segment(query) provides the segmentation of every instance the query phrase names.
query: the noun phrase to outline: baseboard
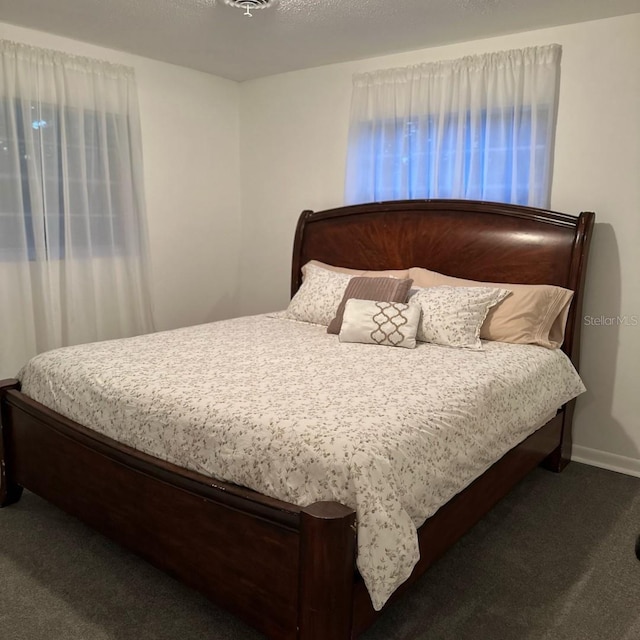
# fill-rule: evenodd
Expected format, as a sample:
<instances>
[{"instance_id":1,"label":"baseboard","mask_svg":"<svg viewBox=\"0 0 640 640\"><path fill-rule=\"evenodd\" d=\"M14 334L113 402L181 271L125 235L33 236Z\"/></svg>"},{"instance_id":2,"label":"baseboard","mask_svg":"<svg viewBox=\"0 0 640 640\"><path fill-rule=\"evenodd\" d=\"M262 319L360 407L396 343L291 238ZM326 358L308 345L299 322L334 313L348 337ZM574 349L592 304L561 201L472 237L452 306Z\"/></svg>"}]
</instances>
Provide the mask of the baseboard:
<instances>
[{"instance_id":1,"label":"baseboard","mask_svg":"<svg viewBox=\"0 0 640 640\"><path fill-rule=\"evenodd\" d=\"M572 452L572 460L613 471L637 477L640 477L640 459L632 458L577 445L573 445Z\"/></svg>"}]
</instances>

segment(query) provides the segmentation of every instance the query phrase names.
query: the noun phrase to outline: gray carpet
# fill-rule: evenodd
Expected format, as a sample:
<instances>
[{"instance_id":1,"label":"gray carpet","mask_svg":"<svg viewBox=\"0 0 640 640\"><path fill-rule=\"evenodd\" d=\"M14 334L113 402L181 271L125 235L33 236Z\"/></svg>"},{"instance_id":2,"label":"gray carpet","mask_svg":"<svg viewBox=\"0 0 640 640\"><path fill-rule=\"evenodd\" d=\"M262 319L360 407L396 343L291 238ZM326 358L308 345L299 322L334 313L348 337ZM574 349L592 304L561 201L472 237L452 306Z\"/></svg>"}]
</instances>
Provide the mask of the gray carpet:
<instances>
[{"instance_id":1,"label":"gray carpet","mask_svg":"<svg viewBox=\"0 0 640 640\"><path fill-rule=\"evenodd\" d=\"M402 601L389 607L380 620L361 638L373 640L640 640L640 564L633 551L640 528L640 479L573 463L560 475L538 469L526 479L423 577L420 583ZM0 638L7 640L260 640L262 636L199 596L28 492L19 503L0 511Z\"/></svg>"}]
</instances>

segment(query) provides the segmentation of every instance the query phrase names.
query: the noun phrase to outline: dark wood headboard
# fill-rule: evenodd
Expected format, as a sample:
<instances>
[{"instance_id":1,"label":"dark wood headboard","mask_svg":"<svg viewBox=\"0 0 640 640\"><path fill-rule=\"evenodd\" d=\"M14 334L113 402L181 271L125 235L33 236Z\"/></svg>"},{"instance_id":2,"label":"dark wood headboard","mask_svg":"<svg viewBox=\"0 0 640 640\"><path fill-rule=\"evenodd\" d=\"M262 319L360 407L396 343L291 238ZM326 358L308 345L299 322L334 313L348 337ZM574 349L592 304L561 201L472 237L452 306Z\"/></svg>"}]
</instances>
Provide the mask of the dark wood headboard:
<instances>
[{"instance_id":1,"label":"dark wood headboard","mask_svg":"<svg viewBox=\"0 0 640 640\"><path fill-rule=\"evenodd\" d=\"M315 259L329 264L363 270L404 269L416 266L463 278L494 282L559 285L575 292L568 320L563 349L578 366L583 293L588 251L595 215L587 211L575 216L515 205L461 200L403 200L348 206L317 212L303 211L297 225L293 253L291 293L295 294L301 283L301 267L310 260Z\"/></svg>"}]
</instances>

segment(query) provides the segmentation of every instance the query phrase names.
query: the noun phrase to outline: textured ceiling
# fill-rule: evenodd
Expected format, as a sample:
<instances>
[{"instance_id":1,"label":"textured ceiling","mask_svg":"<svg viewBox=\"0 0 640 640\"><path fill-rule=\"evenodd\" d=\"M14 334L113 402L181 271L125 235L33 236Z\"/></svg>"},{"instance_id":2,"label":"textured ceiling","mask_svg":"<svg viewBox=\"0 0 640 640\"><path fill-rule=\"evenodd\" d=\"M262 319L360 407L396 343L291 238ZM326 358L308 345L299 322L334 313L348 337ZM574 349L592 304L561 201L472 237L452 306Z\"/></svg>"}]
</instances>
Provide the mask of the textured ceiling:
<instances>
[{"instance_id":1,"label":"textured ceiling","mask_svg":"<svg viewBox=\"0 0 640 640\"><path fill-rule=\"evenodd\" d=\"M275 7L254 11L253 18L245 17L242 10L225 5L223 0L0 0L0 21L49 32L189 67L239 81L297 69L545 27L640 12L640 0L277 0Z\"/></svg>"}]
</instances>

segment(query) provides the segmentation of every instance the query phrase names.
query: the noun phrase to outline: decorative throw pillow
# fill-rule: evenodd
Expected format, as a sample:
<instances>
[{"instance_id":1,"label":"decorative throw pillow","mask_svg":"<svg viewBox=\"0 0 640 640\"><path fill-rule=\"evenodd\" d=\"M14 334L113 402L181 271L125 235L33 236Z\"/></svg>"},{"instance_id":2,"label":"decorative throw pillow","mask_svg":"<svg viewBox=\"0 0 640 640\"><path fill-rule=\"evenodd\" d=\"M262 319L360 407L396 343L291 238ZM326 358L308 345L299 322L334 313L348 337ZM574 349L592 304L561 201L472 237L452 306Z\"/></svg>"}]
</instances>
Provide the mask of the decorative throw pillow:
<instances>
[{"instance_id":1,"label":"decorative throw pillow","mask_svg":"<svg viewBox=\"0 0 640 640\"><path fill-rule=\"evenodd\" d=\"M284 316L290 319L327 326L334 317L347 286L352 276L324 269L311 264L307 264L305 280L290 302Z\"/></svg>"},{"instance_id":2,"label":"decorative throw pillow","mask_svg":"<svg viewBox=\"0 0 640 640\"><path fill-rule=\"evenodd\" d=\"M414 290L409 299L410 304L418 306L422 312L417 334L417 340L448 346L481 350L480 330L490 308L502 301L510 292L504 289L438 286Z\"/></svg>"},{"instance_id":3,"label":"decorative throw pillow","mask_svg":"<svg viewBox=\"0 0 640 640\"><path fill-rule=\"evenodd\" d=\"M489 312L480 332L480 337L484 339L521 344L536 344L550 349L559 348L563 343L566 323L573 294L571 290L552 285L539 285L492 283L456 278L426 269L413 267L410 271L410 276L418 287L450 286L455 287L481 287L504 288L513 292L502 303L493 307Z\"/></svg>"},{"instance_id":4,"label":"decorative throw pillow","mask_svg":"<svg viewBox=\"0 0 640 640\"><path fill-rule=\"evenodd\" d=\"M409 348L416 348L416 334L420 317L420 308L416 305L393 302L350 299L345 304L342 326L339 335L340 342L352 342Z\"/></svg>"},{"instance_id":5,"label":"decorative throw pillow","mask_svg":"<svg viewBox=\"0 0 640 640\"><path fill-rule=\"evenodd\" d=\"M340 334L345 306L349 299L355 299L406 303L412 281L408 279L400 279L392 277L353 277L349 282L334 317L327 328L327 333Z\"/></svg>"}]
</instances>

